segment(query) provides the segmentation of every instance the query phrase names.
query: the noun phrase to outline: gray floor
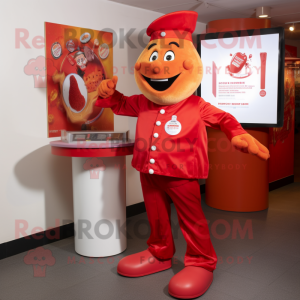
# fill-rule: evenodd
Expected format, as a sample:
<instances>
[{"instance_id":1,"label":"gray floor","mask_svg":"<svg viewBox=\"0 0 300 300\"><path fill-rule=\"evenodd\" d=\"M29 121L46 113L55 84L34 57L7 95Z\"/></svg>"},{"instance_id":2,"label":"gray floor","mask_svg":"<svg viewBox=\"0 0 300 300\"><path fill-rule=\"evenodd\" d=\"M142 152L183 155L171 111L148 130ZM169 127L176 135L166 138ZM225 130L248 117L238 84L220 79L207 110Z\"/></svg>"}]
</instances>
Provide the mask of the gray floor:
<instances>
[{"instance_id":1,"label":"gray floor","mask_svg":"<svg viewBox=\"0 0 300 300\"><path fill-rule=\"evenodd\" d=\"M219 211L206 206L203 201L202 206L209 223L213 243L219 259L219 263L214 273L214 282L205 295L201 299L225 300L246 299L264 300L300 299L300 183L294 183L270 193L270 208L266 211L255 213L235 213ZM140 278L127 278L119 276L116 271L117 263L123 256L144 250L146 246L146 238L149 227L142 220L148 220L145 213L131 218L128 228L128 232L133 238L128 240L128 249L123 253L108 259L90 260L86 258L82 259L74 250L74 238L69 238L44 247L51 250L57 262L52 266L47 267L45 277L41 278L34 277L32 266L25 264L23 260L27 252L0 261L0 300L17 299L52 299L74 300L79 299L152 299L171 299L167 291L168 281L183 268L183 257L186 245L178 226L176 211L172 207L172 219L174 226L176 249L176 262L171 269L160 273ZM245 224L249 224L253 232L253 238L247 234L242 239L239 233L235 239L233 235L237 228L236 224L240 224L243 229ZM77 263L67 263L69 258L75 257ZM139 238L133 231L139 227ZM220 223L225 225L215 226Z\"/></svg>"}]
</instances>

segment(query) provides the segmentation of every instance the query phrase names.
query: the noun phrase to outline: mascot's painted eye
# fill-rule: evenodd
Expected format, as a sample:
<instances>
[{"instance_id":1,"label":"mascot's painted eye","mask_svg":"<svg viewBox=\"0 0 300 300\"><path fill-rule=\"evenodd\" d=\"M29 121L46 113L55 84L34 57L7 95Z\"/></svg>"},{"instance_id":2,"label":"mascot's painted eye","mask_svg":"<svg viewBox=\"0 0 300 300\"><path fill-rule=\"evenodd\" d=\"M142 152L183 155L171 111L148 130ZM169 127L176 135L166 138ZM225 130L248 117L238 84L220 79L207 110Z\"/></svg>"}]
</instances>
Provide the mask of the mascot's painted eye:
<instances>
[{"instance_id":1,"label":"mascot's painted eye","mask_svg":"<svg viewBox=\"0 0 300 300\"><path fill-rule=\"evenodd\" d=\"M155 51L151 54L149 61L150 59L150 62L154 61L158 59L158 53L159 52Z\"/></svg>"},{"instance_id":2,"label":"mascot's painted eye","mask_svg":"<svg viewBox=\"0 0 300 300\"><path fill-rule=\"evenodd\" d=\"M167 51L164 57L164 61L173 61L175 59L175 55L173 51Z\"/></svg>"}]
</instances>

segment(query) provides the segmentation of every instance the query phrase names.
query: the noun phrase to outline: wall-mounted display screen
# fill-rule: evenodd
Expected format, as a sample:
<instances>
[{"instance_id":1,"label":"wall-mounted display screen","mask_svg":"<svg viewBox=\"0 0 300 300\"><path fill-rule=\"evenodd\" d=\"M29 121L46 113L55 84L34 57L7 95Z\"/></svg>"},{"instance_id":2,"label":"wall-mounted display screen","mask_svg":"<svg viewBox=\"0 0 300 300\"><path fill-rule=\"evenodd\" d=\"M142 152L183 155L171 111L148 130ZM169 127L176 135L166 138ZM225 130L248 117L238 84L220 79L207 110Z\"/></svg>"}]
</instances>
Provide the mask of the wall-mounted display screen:
<instances>
[{"instance_id":1,"label":"wall-mounted display screen","mask_svg":"<svg viewBox=\"0 0 300 300\"><path fill-rule=\"evenodd\" d=\"M198 93L204 100L221 109L232 114L245 127L281 127L283 123L284 79L284 28L269 28L267 29L262 29L213 33L203 34L198 36L198 50L203 63L203 79L198 89Z\"/></svg>"}]
</instances>

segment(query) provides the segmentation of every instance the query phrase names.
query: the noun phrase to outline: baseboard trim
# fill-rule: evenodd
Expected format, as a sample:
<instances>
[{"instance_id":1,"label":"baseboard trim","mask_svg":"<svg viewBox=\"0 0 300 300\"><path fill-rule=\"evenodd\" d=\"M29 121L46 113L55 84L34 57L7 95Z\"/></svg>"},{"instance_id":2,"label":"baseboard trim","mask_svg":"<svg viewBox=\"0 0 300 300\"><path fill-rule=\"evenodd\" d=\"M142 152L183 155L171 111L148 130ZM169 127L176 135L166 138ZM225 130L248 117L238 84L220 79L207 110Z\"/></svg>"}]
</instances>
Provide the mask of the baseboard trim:
<instances>
[{"instance_id":1,"label":"baseboard trim","mask_svg":"<svg viewBox=\"0 0 300 300\"><path fill-rule=\"evenodd\" d=\"M200 185L200 193L203 194L205 193L205 189L206 185L205 184L201 184L203 185Z\"/></svg>"},{"instance_id":2,"label":"baseboard trim","mask_svg":"<svg viewBox=\"0 0 300 300\"><path fill-rule=\"evenodd\" d=\"M74 223L70 223L53 229L44 231L37 234L31 235L13 240L5 243L0 244L0 260L26 251L55 242L69 237L74 236Z\"/></svg>"},{"instance_id":3,"label":"baseboard trim","mask_svg":"<svg viewBox=\"0 0 300 300\"><path fill-rule=\"evenodd\" d=\"M139 202L141 203L137 203L126 207L126 217L128 218L142 213L146 212L146 210L144 202Z\"/></svg>"},{"instance_id":4,"label":"baseboard trim","mask_svg":"<svg viewBox=\"0 0 300 300\"><path fill-rule=\"evenodd\" d=\"M74 236L74 223L68 223L70 224L63 225L54 229L38 233L38 234L28 236L4 243L0 244L0 260L23 252L28 251L37 247L46 245L60 240ZM144 202L140 202L126 207L127 218L146 212L146 210ZM294 182L294 175L292 175L270 183L269 186L269 190L271 191L292 183ZM201 184L200 187L201 194L205 193L205 184ZM58 238L55 238L57 234ZM59 231L59 234L56 232Z\"/></svg>"},{"instance_id":5,"label":"baseboard trim","mask_svg":"<svg viewBox=\"0 0 300 300\"><path fill-rule=\"evenodd\" d=\"M290 176L283 178L280 179L276 181L269 183L269 191L272 191L287 185L294 183L294 175L290 175Z\"/></svg>"}]
</instances>

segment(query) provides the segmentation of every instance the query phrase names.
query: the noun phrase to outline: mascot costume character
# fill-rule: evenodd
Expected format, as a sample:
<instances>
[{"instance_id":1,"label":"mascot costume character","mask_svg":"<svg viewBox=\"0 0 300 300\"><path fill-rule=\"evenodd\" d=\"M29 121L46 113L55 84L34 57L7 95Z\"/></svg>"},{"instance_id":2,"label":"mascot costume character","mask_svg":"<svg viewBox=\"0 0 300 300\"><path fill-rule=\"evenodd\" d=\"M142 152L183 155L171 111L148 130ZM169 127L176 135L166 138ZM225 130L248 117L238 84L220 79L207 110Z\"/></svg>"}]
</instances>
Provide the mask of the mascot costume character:
<instances>
[{"instance_id":1,"label":"mascot costume character","mask_svg":"<svg viewBox=\"0 0 300 300\"><path fill-rule=\"evenodd\" d=\"M184 260L185 267L170 280L168 290L170 295L177 298L188 299L200 296L206 292L213 280L213 272L216 267L217 257L210 239L208 226L201 207L200 189L198 182L198 178L207 178L209 168L206 126L222 130L235 148L265 160L269 158L269 150L245 131L233 116L213 106L194 94L203 77L201 60L192 42L192 34L195 29L198 13L191 11L179 11L162 16L151 23L147 30L150 41L137 60L134 72L135 80L142 94L127 97L116 90L118 77L102 81L98 88L98 99L94 105L102 107L110 107L116 115L137 117L136 136L132 165L139 172L146 209L151 231L146 250L126 257L119 261L117 270L120 275L131 277L138 277L156 273L171 268L175 248L171 230L170 217L170 198L174 203L179 220L179 224L187 244L187 248Z\"/></svg>"}]
</instances>

